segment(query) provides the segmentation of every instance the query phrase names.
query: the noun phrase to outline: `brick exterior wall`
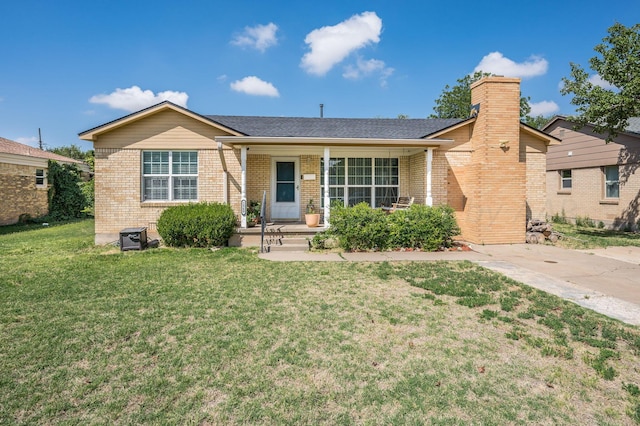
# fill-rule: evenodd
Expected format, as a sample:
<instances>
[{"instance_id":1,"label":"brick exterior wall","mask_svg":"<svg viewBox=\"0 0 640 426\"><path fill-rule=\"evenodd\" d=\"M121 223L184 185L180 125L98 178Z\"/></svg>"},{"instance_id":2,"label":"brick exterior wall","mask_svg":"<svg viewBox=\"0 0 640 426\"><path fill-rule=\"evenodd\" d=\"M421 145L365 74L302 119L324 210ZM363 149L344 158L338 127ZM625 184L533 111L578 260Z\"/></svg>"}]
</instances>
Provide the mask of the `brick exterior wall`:
<instances>
[{"instance_id":1,"label":"brick exterior wall","mask_svg":"<svg viewBox=\"0 0 640 426\"><path fill-rule=\"evenodd\" d=\"M141 162L142 150L134 149L121 149L95 148L95 221L96 243L106 243L117 240L121 229L131 227L147 227L150 235L155 236L155 225L162 211L169 206L180 204L180 202L142 202L141 173ZM223 171L219 151L200 149L198 153L198 197L200 201L217 202L224 202L225 198L223 180ZM240 211L241 174L239 152L224 149L225 161L227 165L229 182L227 198L235 211Z\"/></svg>"},{"instance_id":2,"label":"brick exterior wall","mask_svg":"<svg viewBox=\"0 0 640 426\"><path fill-rule=\"evenodd\" d=\"M2 205L0 209L0 225L5 225L17 223L21 214L27 214L33 217L45 216L48 212L48 192L46 187L40 188L36 186L35 178L36 174L36 169L44 169L46 174L46 167L39 167L4 163L0 163L0 198Z\"/></svg>"},{"instance_id":3,"label":"brick exterior wall","mask_svg":"<svg viewBox=\"0 0 640 426\"><path fill-rule=\"evenodd\" d=\"M637 229L640 218L640 175L632 172L638 168L638 164L619 166L620 183L618 199L604 199L604 173L602 167L595 167L572 170L572 187L570 191L561 189L559 171L547 171L547 216L563 215L572 222L577 217L588 217L594 221L596 225L601 221L608 227L618 229L630 228Z\"/></svg>"},{"instance_id":4,"label":"brick exterior wall","mask_svg":"<svg viewBox=\"0 0 640 426\"><path fill-rule=\"evenodd\" d=\"M480 110L473 128L471 139L473 150L471 154L471 164L465 172L465 187L463 191L467 197L465 209L465 222L462 231L463 236L471 242L484 244L523 243L525 239L526 211L526 162L521 162L520 151L520 90L519 79L500 77L489 77L472 85L472 104L480 104Z\"/></svg>"}]
</instances>

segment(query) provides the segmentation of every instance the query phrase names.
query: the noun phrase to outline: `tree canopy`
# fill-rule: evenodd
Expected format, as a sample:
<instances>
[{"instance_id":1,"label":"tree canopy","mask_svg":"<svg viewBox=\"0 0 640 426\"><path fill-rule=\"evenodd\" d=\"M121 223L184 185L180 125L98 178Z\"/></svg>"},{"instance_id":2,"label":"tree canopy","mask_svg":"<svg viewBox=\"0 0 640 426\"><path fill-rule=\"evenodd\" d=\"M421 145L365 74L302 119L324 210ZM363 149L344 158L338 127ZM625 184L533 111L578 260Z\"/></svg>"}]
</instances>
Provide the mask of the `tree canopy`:
<instances>
[{"instance_id":1,"label":"tree canopy","mask_svg":"<svg viewBox=\"0 0 640 426\"><path fill-rule=\"evenodd\" d=\"M603 43L597 45L593 48L598 54L589 60L590 68L598 74L593 77L579 65L571 62L571 74L569 78L563 78L564 87L560 90L563 95L573 94L571 103L577 106L576 115L569 118L581 127L589 123L594 126L594 132L604 135L607 142L611 141L628 126L628 118L640 116L640 23L628 28L617 22L608 29L608 36L603 38Z\"/></svg>"},{"instance_id":2,"label":"tree canopy","mask_svg":"<svg viewBox=\"0 0 640 426\"><path fill-rule=\"evenodd\" d=\"M47 150L51 152L87 163L93 171L94 161L94 150L83 151L80 147L75 144L68 146L56 147Z\"/></svg>"}]
</instances>

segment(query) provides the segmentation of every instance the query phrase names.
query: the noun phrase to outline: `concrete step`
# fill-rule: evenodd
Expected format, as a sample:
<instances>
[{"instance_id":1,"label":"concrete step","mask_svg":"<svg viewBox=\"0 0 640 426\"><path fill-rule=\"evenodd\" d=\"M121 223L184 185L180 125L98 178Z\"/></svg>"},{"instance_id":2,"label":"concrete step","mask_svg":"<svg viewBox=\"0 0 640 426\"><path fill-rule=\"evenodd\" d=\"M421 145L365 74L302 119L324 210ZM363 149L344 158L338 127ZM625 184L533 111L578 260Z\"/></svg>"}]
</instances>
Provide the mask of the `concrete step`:
<instances>
[{"instance_id":1,"label":"concrete step","mask_svg":"<svg viewBox=\"0 0 640 426\"><path fill-rule=\"evenodd\" d=\"M267 246L270 251L307 251L309 247L308 241L307 237L293 236L286 235L282 239ZM281 244L278 242L281 241Z\"/></svg>"}]
</instances>

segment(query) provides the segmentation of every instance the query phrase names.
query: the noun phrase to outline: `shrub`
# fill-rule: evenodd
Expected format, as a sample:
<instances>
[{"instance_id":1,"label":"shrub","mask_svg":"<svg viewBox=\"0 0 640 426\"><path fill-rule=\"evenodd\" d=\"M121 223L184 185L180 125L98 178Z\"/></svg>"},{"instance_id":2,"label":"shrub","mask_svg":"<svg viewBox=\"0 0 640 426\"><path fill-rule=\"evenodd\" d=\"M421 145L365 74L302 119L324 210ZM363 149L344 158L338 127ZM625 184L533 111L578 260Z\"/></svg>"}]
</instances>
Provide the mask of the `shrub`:
<instances>
[{"instance_id":1,"label":"shrub","mask_svg":"<svg viewBox=\"0 0 640 426\"><path fill-rule=\"evenodd\" d=\"M453 208L446 206L433 207L422 205L412 205L409 209L399 210L387 216L388 220L388 246L396 248L418 248L430 251L434 251L441 247L450 245L453 236L459 234L459 229L456 223Z\"/></svg>"},{"instance_id":2,"label":"shrub","mask_svg":"<svg viewBox=\"0 0 640 426\"><path fill-rule=\"evenodd\" d=\"M352 207L335 206L331 208L331 229L333 234L336 235L342 248L349 251L360 250L385 249L387 244L387 236L386 215L384 211L370 208L365 202Z\"/></svg>"},{"instance_id":3,"label":"shrub","mask_svg":"<svg viewBox=\"0 0 640 426\"><path fill-rule=\"evenodd\" d=\"M594 221L587 216L576 216L575 221L575 225L578 227L590 227L594 229L595 225Z\"/></svg>"},{"instance_id":4,"label":"shrub","mask_svg":"<svg viewBox=\"0 0 640 426\"><path fill-rule=\"evenodd\" d=\"M556 213L552 216L551 220L553 223L562 224L567 224L568 222L564 209L563 209L561 215L560 213Z\"/></svg>"},{"instance_id":5,"label":"shrub","mask_svg":"<svg viewBox=\"0 0 640 426\"><path fill-rule=\"evenodd\" d=\"M157 230L166 245L174 247L209 247L225 245L235 230L236 218L230 206L218 203L192 203L168 208L164 210L157 222Z\"/></svg>"},{"instance_id":6,"label":"shrub","mask_svg":"<svg viewBox=\"0 0 640 426\"><path fill-rule=\"evenodd\" d=\"M87 201L80 186L81 182L80 173L79 169L75 165L59 164L54 161L49 161L48 168L48 179L50 184L49 193L49 213L46 217L51 220L66 220L83 217L84 215L83 211L87 205Z\"/></svg>"},{"instance_id":7,"label":"shrub","mask_svg":"<svg viewBox=\"0 0 640 426\"><path fill-rule=\"evenodd\" d=\"M447 206L432 207L421 205L414 205L405 210L398 210L389 215L378 209L371 209L365 202L352 207L333 206L331 210L331 224L330 233L336 236L342 248L349 251L358 250L378 250L400 248L416 248L432 251L450 244L453 237L460 232L455 220L453 209Z\"/></svg>"}]
</instances>

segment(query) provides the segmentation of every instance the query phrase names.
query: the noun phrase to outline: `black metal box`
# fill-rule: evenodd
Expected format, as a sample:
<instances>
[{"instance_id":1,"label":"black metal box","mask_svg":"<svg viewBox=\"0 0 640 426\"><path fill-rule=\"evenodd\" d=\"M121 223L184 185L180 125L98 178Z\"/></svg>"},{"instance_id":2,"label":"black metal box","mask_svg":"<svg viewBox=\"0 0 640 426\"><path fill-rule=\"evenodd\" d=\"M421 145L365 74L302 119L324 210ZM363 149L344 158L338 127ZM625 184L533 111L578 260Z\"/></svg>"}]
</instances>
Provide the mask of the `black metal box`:
<instances>
[{"instance_id":1,"label":"black metal box","mask_svg":"<svg viewBox=\"0 0 640 426\"><path fill-rule=\"evenodd\" d=\"M121 251L134 250L144 250L147 246L147 229L145 226L140 228L130 228L124 229L120 231L120 237L119 242Z\"/></svg>"}]
</instances>

